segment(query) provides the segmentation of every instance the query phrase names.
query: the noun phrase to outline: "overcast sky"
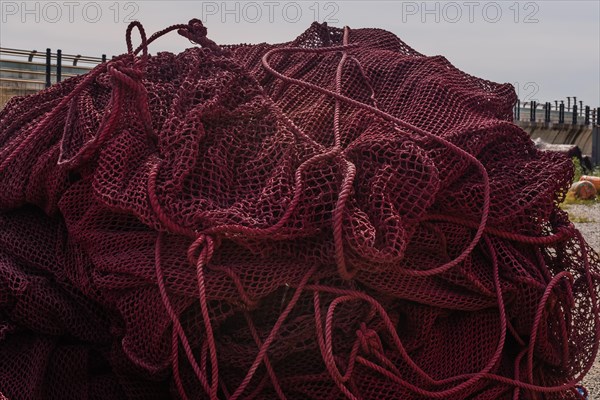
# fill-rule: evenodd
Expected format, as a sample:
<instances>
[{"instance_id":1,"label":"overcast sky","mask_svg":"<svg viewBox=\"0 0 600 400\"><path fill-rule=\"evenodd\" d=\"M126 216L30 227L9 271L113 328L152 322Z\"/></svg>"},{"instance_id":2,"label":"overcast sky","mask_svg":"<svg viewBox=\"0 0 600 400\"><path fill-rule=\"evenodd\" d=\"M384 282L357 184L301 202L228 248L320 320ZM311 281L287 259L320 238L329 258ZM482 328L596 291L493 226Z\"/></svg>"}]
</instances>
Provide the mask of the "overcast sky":
<instances>
[{"instance_id":1,"label":"overcast sky","mask_svg":"<svg viewBox=\"0 0 600 400\"><path fill-rule=\"evenodd\" d=\"M103 52L110 56L126 51L124 33L128 20L141 20L149 34L172 24L183 23L194 17L204 20L211 38L219 43L285 42L296 38L313 20L326 21L333 26L374 27L390 30L415 49L427 55L443 55L459 68L471 74L494 81L512 83L523 100L551 101L573 95L593 107L600 107L600 1L545 0L541 1L368 1L364 0L328 1L156 1L50 1L28 2L0 0L0 46L23 49L62 49L64 53L100 56ZM150 51L180 51L192 44L173 32L151 46Z\"/></svg>"}]
</instances>

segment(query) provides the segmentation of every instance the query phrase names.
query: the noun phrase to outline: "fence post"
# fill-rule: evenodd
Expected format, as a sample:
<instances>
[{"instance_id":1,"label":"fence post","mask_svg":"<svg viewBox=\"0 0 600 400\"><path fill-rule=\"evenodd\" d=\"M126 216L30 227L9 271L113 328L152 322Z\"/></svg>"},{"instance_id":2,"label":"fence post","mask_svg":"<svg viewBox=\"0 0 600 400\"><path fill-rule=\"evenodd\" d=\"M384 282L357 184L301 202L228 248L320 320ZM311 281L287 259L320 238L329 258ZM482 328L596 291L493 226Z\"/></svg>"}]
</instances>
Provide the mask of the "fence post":
<instances>
[{"instance_id":1,"label":"fence post","mask_svg":"<svg viewBox=\"0 0 600 400\"><path fill-rule=\"evenodd\" d=\"M586 126L590 124L590 107L588 106L585 107L585 112L584 125L586 125Z\"/></svg>"},{"instance_id":2,"label":"fence post","mask_svg":"<svg viewBox=\"0 0 600 400\"><path fill-rule=\"evenodd\" d=\"M573 105L572 114L572 125L577 125L578 119L577 105L575 104Z\"/></svg>"},{"instance_id":3,"label":"fence post","mask_svg":"<svg viewBox=\"0 0 600 400\"><path fill-rule=\"evenodd\" d=\"M547 102L545 104L545 123L548 124L550 123L551 111L551 103Z\"/></svg>"},{"instance_id":4,"label":"fence post","mask_svg":"<svg viewBox=\"0 0 600 400\"><path fill-rule=\"evenodd\" d=\"M592 162L594 166L598 165L600 161L600 126L597 125L592 128Z\"/></svg>"},{"instance_id":5,"label":"fence post","mask_svg":"<svg viewBox=\"0 0 600 400\"><path fill-rule=\"evenodd\" d=\"M45 86L50 88L51 84L51 49L47 47L46 52L46 81Z\"/></svg>"},{"instance_id":6,"label":"fence post","mask_svg":"<svg viewBox=\"0 0 600 400\"><path fill-rule=\"evenodd\" d=\"M106 54L102 54L102 63L105 63L107 59L107 58Z\"/></svg>"},{"instance_id":7,"label":"fence post","mask_svg":"<svg viewBox=\"0 0 600 400\"><path fill-rule=\"evenodd\" d=\"M561 103L559 107L559 124L564 124L564 110L565 108L564 103Z\"/></svg>"},{"instance_id":8,"label":"fence post","mask_svg":"<svg viewBox=\"0 0 600 400\"><path fill-rule=\"evenodd\" d=\"M56 60L56 82L61 82L62 78L62 53L61 49L57 49Z\"/></svg>"}]
</instances>

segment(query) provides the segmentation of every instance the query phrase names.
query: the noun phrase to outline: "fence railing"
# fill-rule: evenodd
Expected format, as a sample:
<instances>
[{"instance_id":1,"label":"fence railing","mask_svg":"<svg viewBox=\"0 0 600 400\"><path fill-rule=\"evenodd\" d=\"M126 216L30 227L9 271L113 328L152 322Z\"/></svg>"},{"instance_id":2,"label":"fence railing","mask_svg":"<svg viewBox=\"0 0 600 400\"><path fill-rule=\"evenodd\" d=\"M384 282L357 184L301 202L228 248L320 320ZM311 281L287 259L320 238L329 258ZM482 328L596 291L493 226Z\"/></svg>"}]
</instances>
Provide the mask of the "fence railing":
<instances>
[{"instance_id":1,"label":"fence railing","mask_svg":"<svg viewBox=\"0 0 600 400\"><path fill-rule=\"evenodd\" d=\"M107 58L104 54L99 57L65 54L59 49L54 52L49 48L42 52L0 47L0 108L12 97L25 95L37 92L66 78L86 73L98 64L106 62ZM513 111L515 121L550 124L586 125L600 126L600 107L584 106L582 101L577 102L576 97L568 97L566 106L563 101L540 103L535 101L523 102L518 100Z\"/></svg>"},{"instance_id":2,"label":"fence railing","mask_svg":"<svg viewBox=\"0 0 600 400\"><path fill-rule=\"evenodd\" d=\"M556 100L553 105L551 102L541 103L534 101L522 103L519 99L513 109L514 120L524 122L550 124L581 125L584 126L596 126L600 125L600 107L592 107L585 105L580 101L578 106L576 101L572 106L569 101L566 106L562 100L560 104Z\"/></svg>"},{"instance_id":3,"label":"fence railing","mask_svg":"<svg viewBox=\"0 0 600 400\"><path fill-rule=\"evenodd\" d=\"M67 78L86 73L91 70L94 66L106 61L106 54L99 57L65 54L59 49L54 52L49 48L44 52L39 52L35 50L30 51L10 48L0 47L0 108L4 105L11 97L32 94L63 80Z\"/></svg>"}]
</instances>

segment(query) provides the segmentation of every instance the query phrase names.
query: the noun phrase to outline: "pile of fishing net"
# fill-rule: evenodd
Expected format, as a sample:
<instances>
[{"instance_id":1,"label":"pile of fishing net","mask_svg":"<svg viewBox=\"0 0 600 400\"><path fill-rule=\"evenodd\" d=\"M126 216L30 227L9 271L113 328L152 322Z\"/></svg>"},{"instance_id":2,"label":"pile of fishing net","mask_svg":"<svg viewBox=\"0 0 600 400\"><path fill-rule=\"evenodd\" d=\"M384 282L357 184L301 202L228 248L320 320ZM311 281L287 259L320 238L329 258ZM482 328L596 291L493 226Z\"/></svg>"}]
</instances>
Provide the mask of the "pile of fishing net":
<instances>
[{"instance_id":1,"label":"pile of fishing net","mask_svg":"<svg viewBox=\"0 0 600 400\"><path fill-rule=\"evenodd\" d=\"M593 363L598 347L598 285L600 261L558 206L573 179L572 162L560 154L537 151L525 132L511 123L515 94L511 85L488 82L455 69L445 58L422 56L386 30L338 28L316 23L294 41L281 44L220 46L209 40L200 21L194 20L147 37L138 22L127 28L128 53L34 95L12 99L0 113L0 390L7 399L468 399L578 399L584 391L576 385ZM174 29L198 45L179 53L148 54L149 42ZM142 45L134 50L131 37L137 27Z\"/></svg>"}]
</instances>

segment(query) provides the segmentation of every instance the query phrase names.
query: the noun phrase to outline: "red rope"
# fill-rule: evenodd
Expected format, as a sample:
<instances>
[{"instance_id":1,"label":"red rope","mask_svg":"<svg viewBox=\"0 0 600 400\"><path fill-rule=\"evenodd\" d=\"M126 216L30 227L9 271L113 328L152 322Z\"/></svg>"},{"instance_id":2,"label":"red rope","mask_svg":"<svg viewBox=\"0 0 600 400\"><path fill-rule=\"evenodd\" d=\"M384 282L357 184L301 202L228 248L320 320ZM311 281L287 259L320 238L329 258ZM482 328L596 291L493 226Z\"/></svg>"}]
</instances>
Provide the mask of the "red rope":
<instances>
[{"instance_id":1,"label":"red rope","mask_svg":"<svg viewBox=\"0 0 600 400\"><path fill-rule=\"evenodd\" d=\"M334 131L334 147L304 161L296 171L294 195L279 221L268 228L251 228L238 225L223 225L199 234L180 226L168 218L157 200L155 183L158 171L158 163L152 168L149 181L150 201L160 221L169 231L187 236L198 235L188 252L189 258L203 245L197 263L197 276L202 313L207 334L207 343L212 369L212 383L203 385L211 397L215 399L218 377L216 347L210 321L204 279L204 267L208 264L215 248L210 235L225 233L242 233L255 237L261 237L275 233L284 226L297 206L303 187L303 171L311 165L327 158L341 156L340 101L364 109L396 125L430 138L462 157L470 160L477 168L482 176L484 185L484 202L479 223L449 216L431 215L425 220L438 220L460 224L476 229L476 233L468 246L452 261L428 270L402 271L409 276L430 276L443 273L460 263L468 256L483 237L493 262L495 286L500 318L501 329L496 350L480 372L438 380L431 377L412 360L404 348L392 322L380 303L362 292L307 284L315 268L305 275L287 306L281 314L266 340L261 341L249 315L245 314L250 331L259 349L258 355L241 383L229 398L235 400L243 394L261 362L265 363L268 375L279 398L286 398L268 358L267 350L304 289L313 290L317 339L327 369L339 389L350 399L360 399L346 384L350 383L355 364L359 363L420 395L435 398L445 398L473 386L482 379L493 380L514 387L513 397L518 398L521 389L547 393L575 388L575 383L553 387L533 386L533 352L546 305L552 291L563 278L573 279L568 272L558 273L547 285L539 303L527 350L523 350L515 362L515 379L489 373L499 360L503 350L507 331L510 330L519 343L525 344L507 321L500 281L497 256L489 238L484 233L527 244L544 245L560 242L572 237L572 228L561 228L556 234L538 237L515 234L487 226L490 201L489 179L484 166L473 156L450 142L403 121L373 106L358 102L341 94L341 80L344 65L348 57L347 51L355 47L348 44L349 29L345 28L343 45L317 49L307 48L273 49L263 56L263 65L267 71L282 80L321 92L335 98ZM438 386L459 382L455 387L438 391L426 390L403 380L395 366L382 352L381 342L377 334L363 323L358 331L344 374L338 369L333 352L333 320L336 307L345 302L359 300L368 302L382 319L386 329L404 361L421 377L431 385ZM293 53L298 52L321 53L341 50L342 56L337 70L335 92L279 73L269 66L269 58L277 52ZM337 203L333 213L334 240L336 251L336 262L340 276L345 279L351 279L357 271L349 271L345 262L342 233L343 219L346 201L350 195L356 170L352 163L346 161L346 169ZM329 306L323 327L320 307L319 291L340 295ZM519 363L526 351L528 383L519 381ZM386 368L366 359L357 353L360 348L364 353L373 354ZM184 342L185 333L179 333L171 309L169 313L180 338ZM593 281L588 267L586 267L589 288L593 289ZM595 296L591 290L594 311L597 307ZM182 27L170 27L164 32ZM163 298L168 311L166 294ZM244 294L237 283L239 293ZM155 39L154 34L147 43Z\"/></svg>"},{"instance_id":2,"label":"red rope","mask_svg":"<svg viewBox=\"0 0 600 400\"><path fill-rule=\"evenodd\" d=\"M310 53L317 54L329 52L349 50L357 46L351 44L321 48L305 48L301 47L291 48L276 48L269 51L263 56L262 61L263 66L269 73L286 82L317 91L353 106L366 110L394 124L429 138L442 145L461 157L467 159L473 163L482 175L484 186L483 192L484 200L481 218L476 234L470 243L458 257L443 265L426 270L402 270L402 273L411 276L430 276L445 272L465 260L476 246L484 232L488 218L490 203L490 187L488 175L486 169L476 157L444 139L378 109L371 105L365 104L341 94L308 82L283 75L270 66L269 61L272 55L279 53ZM345 265L337 265L343 274L346 269ZM399 130L399 134L407 134Z\"/></svg>"},{"instance_id":3,"label":"red rope","mask_svg":"<svg viewBox=\"0 0 600 400\"><path fill-rule=\"evenodd\" d=\"M260 364L263 360L269 347L275 339L278 332L281 328L285 320L296 304L309 280L316 270L316 266L314 266L306 273L298 285L296 290L290 301L278 318L269 335L261 347L255 359L242 382L228 400L235 400L241 396L251 380Z\"/></svg>"},{"instance_id":4,"label":"red rope","mask_svg":"<svg viewBox=\"0 0 600 400\"><path fill-rule=\"evenodd\" d=\"M569 272L561 272L552 277L547 269L543 272L548 282L545 286L532 279L526 282L543 287L527 345L507 319L500 278L498 256L489 235L517 242L537 246L556 244L577 237L582 248L585 274L595 316L595 335L597 340L600 326L594 282L583 240L572 226L559 228L554 234L537 237L518 234L487 226L490 207L490 183L486 169L476 157L451 142L404 121L378 108L374 90L358 59L348 53L358 46L350 43L350 30L346 26L343 33L343 45L320 48L280 48L269 51L262 58L263 67L272 75L282 80L332 97L335 101L333 128L335 145L307 159L296 169L294 177L294 193L278 221L269 227L253 228L235 224L223 225L198 232L175 221L164 209L159 198L157 184L161 163L159 159L150 167L147 184L148 200L160 226L155 245L155 273L162 302L172 323L171 356L174 383L179 394L184 400L188 398L179 370L179 342L205 393L212 399L217 399L219 387L229 400L242 398L262 362L268 372L249 397L257 396L269 379L279 399L286 399L281 380L277 376L268 355L268 350L304 291L312 290L317 343L327 371L341 392L350 399L362 399L353 378L353 374L359 364L420 395L432 398L446 398L473 387L482 380L496 381L513 390L513 399L518 399L522 390L544 393L572 390L575 394L577 379L565 385L546 387L534 385L534 351L549 299L562 280L566 280L564 288L574 306L572 290L573 278ZM500 330L496 349L481 371L436 380L423 370L408 354L388 313L377 300L358 290L342 289L309 283L316 270L315 265L305 274L265 340L261 339L249 313L243 313L258 350L256 357L242 380L231 394L219 376L217 346L211 321L206 284L206 275L220 237L229 234L243 234L253 238L270 237L282 230L297 208L305 188L304 173L313 165L327 159L341 159L343 163L342 180L332 218L333 239L337 272L342 279L350 280L360 271L348 265L345 257L343 230L347 202L352 194L356 172L355 165L344 158L340 117L342 103L365 110L392 124L400 134L409 135L398 127L431 139L474 165L481 175L483 183L483 200L480 221L471 221L459 217L432 214L425 217L422 222L441 221L458 224L476 230L471 241L456 258L444 264L425 270L400 270L405 275L423 277L441 274L462 263L483 240L493 266L493 283L499 314ZM103 120L95 137L81 147L75 156L67 159L61 146L59 164L75 169L91 159L101 146L109 140L123 116L127 95L135 100L148 137L155 139L143 76L148 57L148 45L170 31L177 30L183 36L214 51L222 51L215 43L206 38L206 30L200 21L192 19L188 25L173 25L148 37L139 21L130 24L126 33L128 55L99 66L86 77L14 148L0 165L1 172L83 91L100 73L109 72L113 88L110 103L111 114ZM188 338L171 303L165 281L161 262L162 242L166 233L185 236L193 240L187 251L188 260L195 265L200 309L206 335L200 351L200 364L196 359ZM429 387L454 386L437 390L424 388L405 380L398 368L386 355L383 343L377 331L368 326L368 319L361 323L347 360L335 356L333 343L335 310L343 303L365 301L383 322L383 328L402 359ZM276 53L319 53L340 52L341 56L336 72L334 91L281 74L270 66L269 61ZM344 68L349 59L356 64L371 94L372 106L343 95L342 83ZM500 362L508 331L523 348L515 360L514 380L489 372ZM228 267L221 270L231 279L246 307L254 307L258 303L246 292L238 275ZM565 321L560 321L563 363L568 359L568 328ZM321 292L336 295L329 305L324 319L321 310ZM141 35L141 44L134 51L131 36L135 27ZM285 122L295 134L308 137L282 113ZM598 339L594 344L592 362L598 350ZM520 365L526 353L527 357L523 372ZM538 252L540 264L545 266L542 253ZM521 373L527 375L527 382L520 381ZM585 374L591 367L590 361L581 374ZM141 51L141 59L134 58Z\"/></svg>"},{"instance_id":5,"label":"red rope","mask_svg":"<svg viewBox=\"0 0 600 400\"><path fill-rule=\"evenodd\" d=\"M155 246L155 271L157 278L157 282L162 301L169 316L172 322L174 330L181 341L186 355L191 365L194 372L206 393L210 394L212 391L205 374L196 361L190 346L189 341L180 322L177 314L172 305L168 296L162 270L161 261L161 255L162 239L163 233L158 233ZM174 365L177 361L177 357L173 357L173 370L176 381L180 379L178 366ZM175 349L174 354L179 350Z\"/></svg>"}]
</instances>

